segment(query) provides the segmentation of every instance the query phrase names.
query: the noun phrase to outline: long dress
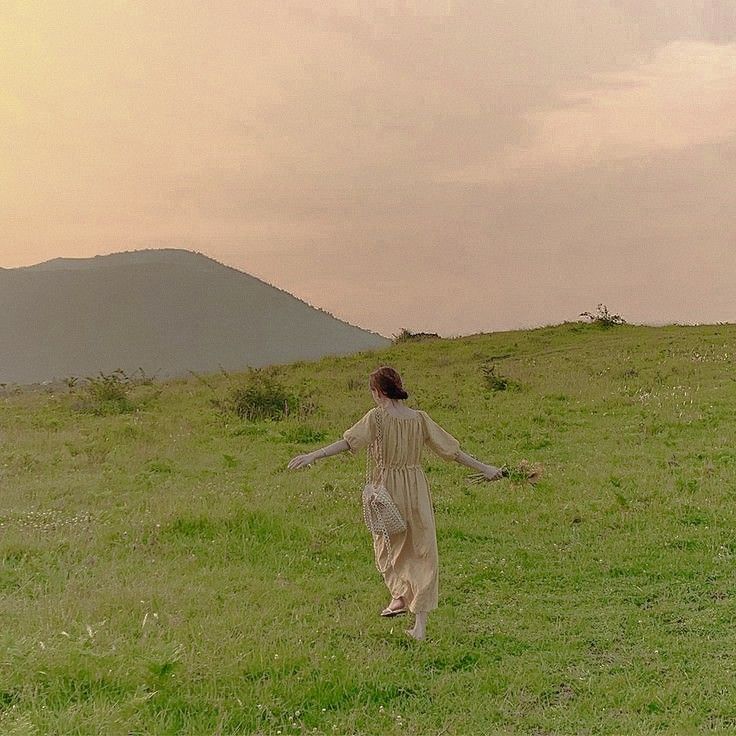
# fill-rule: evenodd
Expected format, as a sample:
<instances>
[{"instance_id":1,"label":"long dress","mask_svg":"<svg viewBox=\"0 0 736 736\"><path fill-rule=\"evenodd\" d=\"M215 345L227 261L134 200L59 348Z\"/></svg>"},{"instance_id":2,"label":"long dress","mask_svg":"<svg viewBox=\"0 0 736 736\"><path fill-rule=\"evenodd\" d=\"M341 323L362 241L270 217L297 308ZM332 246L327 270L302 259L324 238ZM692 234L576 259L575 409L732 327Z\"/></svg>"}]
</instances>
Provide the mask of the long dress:
<instances>
[{"instance_id":1,"label":"long dress","mask_svg":"<svg viewBox=\"0 0 736 736\"><path fill-rule=\"evenodd\" d=\"M375 458L376 426L377 412L381 412L383 441L382 446L385 485L407 523L406 531L391 537L391 564L387 565L389 552L382 536L374 536L374 554L381 569L385 568L384 580L393 598L404 597L410 612L431 611L438 606L438 556L435 521L429 482L421 465L422 449L426 445L438 456L447 460L452 460L461 447L459 441L439 425L425 411L417 410L415 417L398 417L377 406L370 410L342 435L348 444L352 455L366 446Z\"/></svg>"}]
</instances>

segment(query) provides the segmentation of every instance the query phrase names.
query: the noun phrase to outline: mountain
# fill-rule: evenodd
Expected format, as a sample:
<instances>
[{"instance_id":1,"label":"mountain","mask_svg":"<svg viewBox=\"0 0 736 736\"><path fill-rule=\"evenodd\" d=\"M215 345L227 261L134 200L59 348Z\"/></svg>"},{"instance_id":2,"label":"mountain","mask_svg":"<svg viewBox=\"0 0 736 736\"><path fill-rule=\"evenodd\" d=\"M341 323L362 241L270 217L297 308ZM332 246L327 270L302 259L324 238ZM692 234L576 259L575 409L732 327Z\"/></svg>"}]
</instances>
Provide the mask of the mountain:
<instances>
[{"instance_id":1,"label":"mountain","mask_svg":"<svg viewBox=\"0 0 736 736\"><path fill-rule=\"evenodd\" d=\"M148 375L171 377L192 371L236 370L380 348L390 344L390 339L347 323L251 275L219 263L199 253L175 248L124 252L84 259L57 258L34 266L0 270L0 382L21 384L108 372L120 368L130 373L141 367Z\"/></svg>"}]
</instances>

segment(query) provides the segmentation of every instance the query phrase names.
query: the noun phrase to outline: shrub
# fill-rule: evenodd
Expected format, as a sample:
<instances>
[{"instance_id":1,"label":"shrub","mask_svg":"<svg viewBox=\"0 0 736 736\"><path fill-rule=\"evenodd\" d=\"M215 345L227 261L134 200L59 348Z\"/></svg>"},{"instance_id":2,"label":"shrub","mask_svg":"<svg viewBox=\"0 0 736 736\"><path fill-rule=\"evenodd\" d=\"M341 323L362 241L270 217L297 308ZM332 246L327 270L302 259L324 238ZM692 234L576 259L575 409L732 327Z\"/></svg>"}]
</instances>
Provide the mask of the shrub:
<instances>
[{"instance_id":1,"label":"shrub","mask_svg":"<svg viewBox=\"0 0 736 736\"><path fill-rule=\"evenodd\" d=\"M496 364L491 362L486 364L482 367L482 371L485 383L488 388L495 392L507 390L517 390L521 388L521 384L516 380L498 373L498 368Z\"/></svg>"},{"instance_id":2,"label":"shrub","mask_svg":"<svg viewBox=\"0 0 736 736\"><path fill-rule=\"evenodd\" d=\"M161 393L162 388L155 385L153 379L145 375L142 369L137 369L141 376L129 375L122 369L118 369L108 374L101 372L96 376L87 377L82 385L82 389L73 405L76 410L101 416L115 414L120 414L134 411L146 405ZM75 377L68 377L65 382L71 393L75 393L79 380ZM137 386L146 386L151 388L136 391ZM135 390L135 400L132 394Z\"/></svg>"},{"instance_id":3,"label":"shrub","mask_svg":"<svg viewBox=\"0 0 736 736\"><path fill-rule=\"evenodd\" d=\"M400 332L391 336L394 344L407 341L414 341L439 338L439 335L435 333L427 333L423 332L413 333L406 328L402 328Z\"/></svg>"},{"instance_id":4,"label":"shrub","mask_svg":"<svg viewBox=\"0 0 736 736\"><path fill-rule=\"evenodd\" d=\"M213 404L221 414L232 414L249 421L268 419L281 420L295 413L311 413L316 407L312 400L302 398L290 391L266 369L250 368L244 384L232 386L225 397L212 399Z\"/></svg>"},{"instance_id":5,"label":"shrub","mask_svg":"<svg viewBox=\"0 0 736 736\"><path fill-rule=\"evenodd\" d=\"M580 314L581 317L585 317L589 319L590 323L602 328L609 328L618 325L626 324L626 320L617 314L611 314L608 310L607 306L603 304L598 304L596 315L589 312L584 312Z\"/></svg>"},{"instance_id":6,"label":"shrub","mask_svg":"<svg viewBox=\"0 0 736 736\"><path fill-rule=\"evenodd\" d=\"M87 378L85 386L86 400L79 408L97 415L117 414L129 412L135 410L135 405L129 397L129 393L133 383L132 379L120 368L107 375L101 371L98 376Z\"/></svg>"}]
</instances>

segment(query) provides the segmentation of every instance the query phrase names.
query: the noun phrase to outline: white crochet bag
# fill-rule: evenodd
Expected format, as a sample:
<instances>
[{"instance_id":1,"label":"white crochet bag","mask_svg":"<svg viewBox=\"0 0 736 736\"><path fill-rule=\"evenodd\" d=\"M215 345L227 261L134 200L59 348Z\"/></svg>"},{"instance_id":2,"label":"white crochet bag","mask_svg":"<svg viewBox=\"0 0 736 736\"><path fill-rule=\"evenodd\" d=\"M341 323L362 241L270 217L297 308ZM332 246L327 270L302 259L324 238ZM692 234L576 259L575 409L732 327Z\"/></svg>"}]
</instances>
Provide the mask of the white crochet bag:
<instances>
[{"instance_id":1,"label":"white crochet bag","mask_svg":"<svg viewBox=\"0 0 736 736\"><path fill-rule=\"evenodd\" d=\"M390 540L391 536L406 531L407 525L384 483L384 467L382 451L382 432L381 411L377 408L376 413L377 431L376 446L380 475L376 483L372 481L370 467L370 446L366 456L366 480L362 496L364 520L366 525L373 535L383 537L387 547L389 563L385 569L381 569L376 560L376 565L380 573L385 572L392 557L392 550Z\"/></svg>"}]
</instances>

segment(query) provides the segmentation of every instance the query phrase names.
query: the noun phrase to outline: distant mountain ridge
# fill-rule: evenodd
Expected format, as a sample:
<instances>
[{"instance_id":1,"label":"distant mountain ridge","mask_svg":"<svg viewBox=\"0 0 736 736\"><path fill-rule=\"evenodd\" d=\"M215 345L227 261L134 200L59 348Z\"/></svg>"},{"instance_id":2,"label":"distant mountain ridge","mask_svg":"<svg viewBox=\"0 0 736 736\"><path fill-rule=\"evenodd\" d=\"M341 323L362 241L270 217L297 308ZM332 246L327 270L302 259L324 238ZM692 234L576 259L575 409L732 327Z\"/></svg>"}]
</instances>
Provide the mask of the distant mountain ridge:
<instances>
[{"instance_id":1,"label":"distant mountain ridge","mask_svg":"<svg viewBox=\"0 0 736 736\"><path fill-rule=\"evenodd\" d=\"M130 373L140 367L148 374L168 378L191 371L243 370L247 368L381 348L391 343L388 338L345 322L250 274L220 263L200 253L178 249L150 249L84 258L56 258L39 264L0 271L0 382L20 384L107 372L120 368Z\"/></svg>"}]
</instances>

